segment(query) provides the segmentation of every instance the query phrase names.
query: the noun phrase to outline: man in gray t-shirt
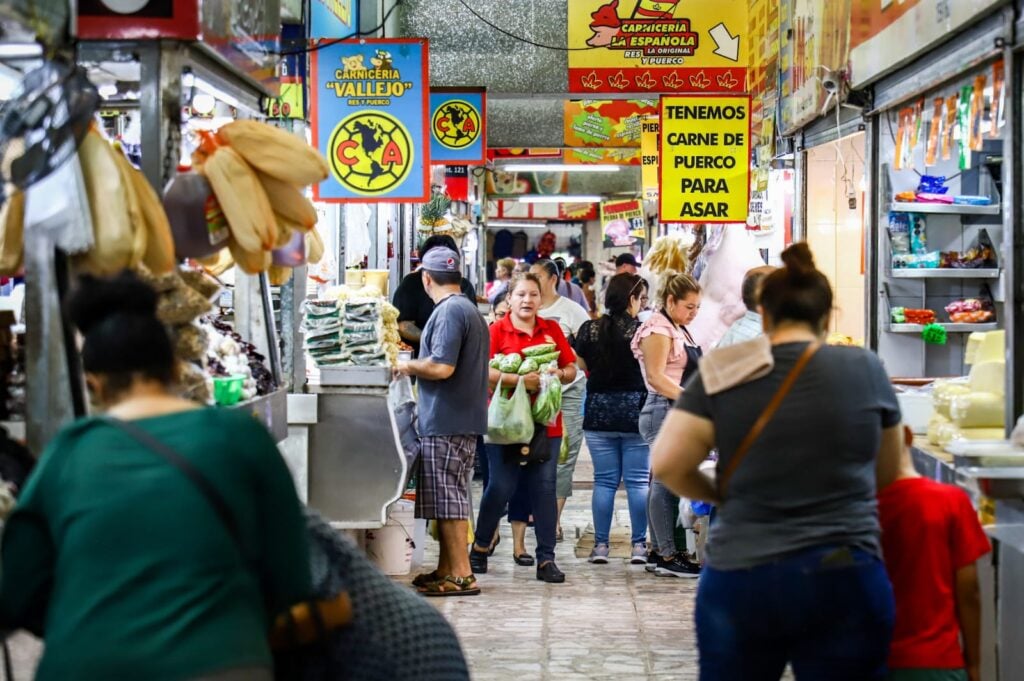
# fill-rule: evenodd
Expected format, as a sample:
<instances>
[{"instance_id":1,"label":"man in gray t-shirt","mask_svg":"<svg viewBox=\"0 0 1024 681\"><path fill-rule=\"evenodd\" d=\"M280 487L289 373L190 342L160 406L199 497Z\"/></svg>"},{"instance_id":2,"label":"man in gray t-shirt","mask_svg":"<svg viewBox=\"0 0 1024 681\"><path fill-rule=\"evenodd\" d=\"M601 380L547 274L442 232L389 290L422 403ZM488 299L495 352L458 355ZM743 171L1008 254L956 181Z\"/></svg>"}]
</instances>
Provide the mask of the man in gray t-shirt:
<instances>
[{"instance_id":1,"label":"man in gray t-shirt","mask_svg":"<svg viewBox=\"0 0 1024 681\"><path fill-rule=\"evenodd\" d=\"M417 584L426 595L474 594L480 592L469 567L467 550L468 520L472 511L469 498L469 490L478 435L485 434L487 426L489 335L487 324L475 306L461 294L461 265L458 253L447 248L434 248L424 256L422 274L425 291L436 305L421 335L419 359L400 363L398 372L419 378L418 422L421 445L417 482L416 517L438 520L441 551L437 570L417 579Z\"/></svg>"}]
</instances>

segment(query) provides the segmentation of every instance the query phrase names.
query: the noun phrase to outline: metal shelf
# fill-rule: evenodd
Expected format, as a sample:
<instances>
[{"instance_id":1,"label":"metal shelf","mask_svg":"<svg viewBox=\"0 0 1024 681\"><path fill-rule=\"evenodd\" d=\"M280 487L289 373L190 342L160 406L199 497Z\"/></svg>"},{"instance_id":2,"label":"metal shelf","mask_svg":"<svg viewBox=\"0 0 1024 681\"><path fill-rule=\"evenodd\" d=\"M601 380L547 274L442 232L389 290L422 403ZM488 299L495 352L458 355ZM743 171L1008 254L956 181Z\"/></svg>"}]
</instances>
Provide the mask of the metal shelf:
<instances>
[{"instance_id":1,"label":"metal shelf","mask_svg":"<svg viewBox=\"0 0 1024 681\"><path fill-rule=\"evenodd\" d=\"M906 202L893 202L888 205L889 212L929 214L964 215L986 215L995 216L1001 214L1001 206L997 204L980 206L976 205L942 204Z\"/></svg>"},{"instance_id":2,"label":"metal shelf","mask_svg":"<svg viewBox=\"0 0 1024 681\"><path fill-rule=\"evenodd\" d=\"M999 326L996 322L990 323L938 323L942 327L949 333L963 333L984 332L998 330ZM889 331L893 333L920 334L925 327L921 324L895 323L890 323L889 327Z\"/></svg>"},{"instance_id":3,"label":"metal shelf","mask_svg":"<svg viewBox=\"0 0 1024 681\"><path fill-rule=\"evenodd\" d=\"M911 279L998 279L1001 273L1000 269L980 269L930 268L897 268L892 270L890 276L894 278Z\"/></svg>"}]
</instances>

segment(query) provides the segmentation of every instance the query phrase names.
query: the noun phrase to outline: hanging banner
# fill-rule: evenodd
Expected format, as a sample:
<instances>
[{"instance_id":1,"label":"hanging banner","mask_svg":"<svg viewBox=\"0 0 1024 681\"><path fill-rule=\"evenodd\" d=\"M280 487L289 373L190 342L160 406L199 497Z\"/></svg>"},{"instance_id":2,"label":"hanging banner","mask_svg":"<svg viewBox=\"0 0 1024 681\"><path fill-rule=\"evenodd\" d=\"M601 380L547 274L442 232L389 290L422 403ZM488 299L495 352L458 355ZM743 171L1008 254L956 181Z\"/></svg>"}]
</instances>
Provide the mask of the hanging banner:
<instances>
[{"instance_id":1,"label":"hanging banner","mask_svg":"<svg viewBox=\"0 0 1024 681\"><path fill-rule=\"evenodd\" d=\"M486 94L484 88L432 88L430 99L431 161L435 163L457 163L465 165L481 165L486 163Z\"/></svg>"},{"instance_id":2,"label":"hanging banner","mask_svg":"<svg viewBox=\"0 0 1024 681\"><path fill-rule=\"evenodd\" d=\"M282 24L281 49L289 54L282 57L280 65L280 91L278 97L268 97L263 100L264 113L269 118L306 120L306 99L307 59L302 51L307 45L304 26L292 24Z\"/></svg>"},{"instance_id":3,"label":"hanging banner","mask_svg":"<svg viewBox=\"0 0 1024 681\"><path fill-rule=\"evenodd\" d=\"M644 200L657 200L659 195L658 183L659 179L659 140L660 120L658 116L644 116L641 125L641 175L643 196Z\"/></svg>"},{"instance_id":4,"label":"hanging banner","mask_svg":"<svg viewBox=\"0 0 1024 681\"><path fill-rule=\"evenodd\" d=\"M320 201L335 203L397 201L426 202L430 196L430 169L428 129L426 122L429 100L428 77L428 42L424 39L368 39L357 42L335 43L311 52L312 84L311 93L313 144L328 160L332 176L314 187L314 197Z\"/></svg>"},{"instance_id":5,"label":"hanging banner","mask_svg":"<svg viewBox=\"0 0 1024 681\"><path fill-rule=\"evenodd\" d=\"M656 114L658 110L658 99L612 100L575 100L565 102L564 109L565 146L570 147L595 146L610 147L629 147L638 148L640 144L640 121L643 116Z\"/></svg>"},{"instance_id":6,"label":"hanging banner","mask_svg":"<svg viewBox=\"0 0 1024 681\"><path fill-rule=\"evenodd\" d=\"M342 39L352 37L358 32L359 22L359 0L309 0L309 38L314 40L319 39Z\"/></svg>"},{"instance_id":7,"label":"hanging banner","mask_svg":"<svg viewBox=\"0 0 1024 681\"><path fill-rule=\"evenodd\" d=\"M661 152L659 218L661 222L707 223L746 223L750 193L750 96L663 96L661 103L659 140Z\"/></svg>"},{"instance_id":8,"label":"hanging banner","mask_svg":"<svg viewBox=\"0 0 1024 681\"><path fill-rule=\"evenodd\" d=\"M639 245L643 245L646 237L646 220L642 201L635 199L627 200L603 202L600 206L600 220L604 237L604 247L619 247Z\"/></svg>"},{"instance_id":9,"label":"hanging banner","mask_svg":"<svg viewBox=\"0 0 1024 681\"><path fill-rule=\"evenodd\" d=\"M499 165L494 172L486 173L486 193L493 195L548 194L546 195L563 194L568 193L568 176L566 172L503 171Z\"/></svg>"},{"instance_id":10,"label":"hanging banner","mask_svg":"<svg viewBox=\"0 0 1024 681\"><path fill-rule=\"evenodd\" d=\"M721 0L699 3L699 10L684 0L568 0L568 41L569 91L576 93L620 92L740 92L744 90L748 62L747 17L748 0Z\"/></svg>"}]
</instances>

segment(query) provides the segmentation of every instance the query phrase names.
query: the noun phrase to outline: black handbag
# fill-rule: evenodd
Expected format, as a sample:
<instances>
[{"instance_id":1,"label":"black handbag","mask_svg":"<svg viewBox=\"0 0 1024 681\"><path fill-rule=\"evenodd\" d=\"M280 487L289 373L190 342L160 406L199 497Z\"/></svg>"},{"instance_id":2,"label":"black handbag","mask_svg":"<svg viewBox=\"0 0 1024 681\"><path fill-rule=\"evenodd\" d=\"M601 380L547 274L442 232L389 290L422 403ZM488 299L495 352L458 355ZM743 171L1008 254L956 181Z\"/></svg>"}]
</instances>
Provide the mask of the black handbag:
<instances>
[{"instance_id":1,"label":"black handbag","mask_svg":"<svg viewBox=\"0 0 1024 681\"><path fill-rule=\"evenodd\" d=\"M516 460L521 466L533 463L544 463L551 459L550 441L547 434L547 426L535 423L534 434L529 443L502 445L504 459L507 461Z\"/></svg>"}]
</instances>

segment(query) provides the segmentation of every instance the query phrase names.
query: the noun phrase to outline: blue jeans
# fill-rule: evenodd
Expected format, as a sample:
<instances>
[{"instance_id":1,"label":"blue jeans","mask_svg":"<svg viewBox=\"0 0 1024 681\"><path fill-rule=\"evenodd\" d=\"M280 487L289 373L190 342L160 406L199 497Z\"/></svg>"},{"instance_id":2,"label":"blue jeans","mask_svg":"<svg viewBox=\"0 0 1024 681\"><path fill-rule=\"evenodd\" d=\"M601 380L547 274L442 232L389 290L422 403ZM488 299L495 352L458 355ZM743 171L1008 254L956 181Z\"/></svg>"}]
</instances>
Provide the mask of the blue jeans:
<instances>
[{"instance_id":1,"label":"blue jeans","mask_svg":"<svg viewBox=\"0 0 1024 681\"><path fill-rule=\"evenodd\" d=\"M647 510L653 547L656 553L666 559L676 554L675 529L679 498L660 482L656 479L651 481ZM661 395L650 393L640 415L638 425L640 434L648 446L653 446L661 427L672 407L671 401Z\"/></svg>"},{"instance_id":2,"label":"blue jeans","mask_svg":"<svg viewBox=\"0 0 1024 681\"><path fill-rule=\"evenodd\" d=\"M557 505L555 493L558 457L561 444L561 437L549 438L551 457L545 462L522 465L516 460L505 460L501 446L487 445L486 449L489 462L489 480L482 497L475 531L477 548L481 550L487 549L506 507L512 499L518 486L524 485L529 492L530 505L534 519L534 526L537 542L536 560L538 564L555 560L555 532L557 521Z\"/></svg>"},{"instance_id":3,"label":"blue jeans","mask_svg":"<svg viewBox=\"0 0 1024 681\"><path fill-rule=\"evenodd\" d=\"M632 543L645 542L647 534L647 501L650 473L649 448L639 433L623 433L584 431L594 467L594 489L592 499L592 511L595 529L595 543L608 544L616 494L620 480L624 480L626 489L632 529Z\"/></svg>"},{"instance_id":4,"label":"blue jeans","mask_svg":"<svg viewBox=\"0 0 1024 681\"><path fill-rule=\"evenodd\" d=\"M779 681L787 662L791 662L797 681L883 681L886 676L886 664L894 617L893 591L881 560L861 550L830 546L813 548L785 559L748 569L718 570L705 564L698 589L696 616L701 681Z\"/></svg>"}]
</instances>

